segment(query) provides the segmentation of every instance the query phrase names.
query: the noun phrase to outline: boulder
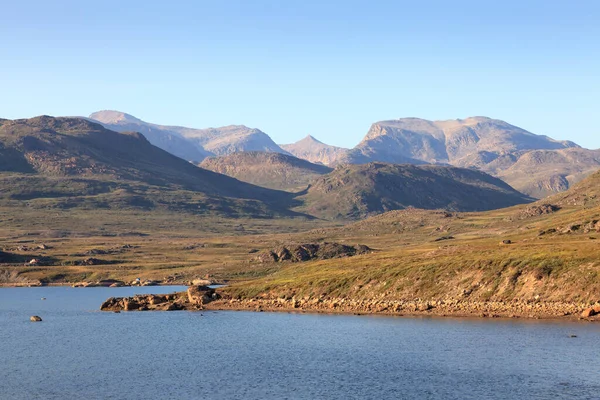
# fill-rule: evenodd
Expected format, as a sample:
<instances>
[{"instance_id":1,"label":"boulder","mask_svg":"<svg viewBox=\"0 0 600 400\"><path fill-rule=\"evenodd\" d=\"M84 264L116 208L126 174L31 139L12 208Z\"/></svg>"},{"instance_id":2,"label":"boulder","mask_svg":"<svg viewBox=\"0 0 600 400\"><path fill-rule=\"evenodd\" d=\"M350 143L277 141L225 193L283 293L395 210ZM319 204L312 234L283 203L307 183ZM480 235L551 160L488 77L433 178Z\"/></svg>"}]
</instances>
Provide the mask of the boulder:
<instances>
[{"instance_id":1,"label":"boulder","mask_svg":"<svg viewBox=\"0 0 600 400\"><path fill-rule=\"evenodd\" d=\"M41 322L42 320L42 318L36 315L32 316L30 318L31 323L32 322Z\"/></svg>"},{"instance_id":2,"label":"boulder","mask_svg":"<svg viewBox=\"0 0 600 400\"><path fill-rule=\"evenodd\" d=\"M292 255L290 251L285 247L282 247L275 249L274 253L276 257L277 261L286 261L292 259Z\"/></svg>"},{"instance_id":3,"label":"boulder","mask_svg":"<svg viewBox=\"0 0 600 400\"><path fill-rule=\"evenodd\" d=\"M595 305L595 306L587 308L581 313L581 317L583 318L587 318L600 314L600 305Z\"/></svg>"},{"instance_id":4,"label":"boulder","mask_svg":"<svg viewBox=\"0 0 600 400\"><path fill-rule=\"evenodd\" d=\"M191 282L193 286L207 286L212 284L213 283L209 280L205 279L195 279Z\"/></svg>"},{"instance_id":5,"label":"boulder","mask_svg":"<svg viewBox=\"0 0 600 400\"><path fill-rule=\"evenodd\" d=\"M133 299L128 298L124 298L126 299L123 299L123 310L126 311L138 310L140 308L140 304Z\"/></svg>"},{"instance_id":6,"label":"boulder","mask_svg":"<svg viewBox=\"0 0 600 400\"><path fill-rule=\"evenodd\" d=\"M190 286L187 291L188 302L192 304L198 305L202 305L208 303L213 300L212 296L215 291L207 286L203 286L199 285L197 286Z\"/></svg>"}]
</instances>

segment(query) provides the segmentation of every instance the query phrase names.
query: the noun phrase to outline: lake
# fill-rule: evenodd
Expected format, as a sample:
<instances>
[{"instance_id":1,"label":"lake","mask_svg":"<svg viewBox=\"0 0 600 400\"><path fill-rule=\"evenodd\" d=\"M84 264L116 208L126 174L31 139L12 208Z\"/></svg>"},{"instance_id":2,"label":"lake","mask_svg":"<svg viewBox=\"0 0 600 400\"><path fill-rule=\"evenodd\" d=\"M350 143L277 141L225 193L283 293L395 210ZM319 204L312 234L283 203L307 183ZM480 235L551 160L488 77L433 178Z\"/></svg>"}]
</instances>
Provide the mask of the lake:
<instances>
[{"instance_id":1,"label":"lake","mask_svg":"<svg viewBox=\"0 0 600 400\"><path fill-rule=\"evenodd\" d=\"M0 288L0 399L413 399L600 399L600 324L575 322L441 318L426 318L212 311L194 312L130 312L114 313L98 311L100 304L109 296L128 296L138 293L166 293L184 289L179 287L99 288L44 287L40 288ZM30 315L41 315L43 322L29 322Z\"/></svg>"}]
</instances>

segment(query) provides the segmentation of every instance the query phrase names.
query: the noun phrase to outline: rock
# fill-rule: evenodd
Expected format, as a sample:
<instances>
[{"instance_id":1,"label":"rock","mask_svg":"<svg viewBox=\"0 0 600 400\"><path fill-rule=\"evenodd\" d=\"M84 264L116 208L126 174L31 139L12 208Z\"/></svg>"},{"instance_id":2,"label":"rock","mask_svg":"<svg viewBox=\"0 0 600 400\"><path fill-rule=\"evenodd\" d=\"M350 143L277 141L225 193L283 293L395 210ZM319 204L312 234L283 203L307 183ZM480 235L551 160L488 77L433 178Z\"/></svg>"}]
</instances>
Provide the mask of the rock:
<instances>
[{"instance_id":1,"label":"rock","mask_svg":"<svg viewBox=\"0 0 600 400\"><path fill-rule=\"evenodd\" d=\"M512 244L512 241L508 239L504 239L506 240L503 240L499 243L503 245L508 245Z\"/></svg>"},{"instance_id":2,"label":"rock","mask_svg":"<svg viewBox=\"0 0 600 400\"><path fill-rule=\"evenodd\" d=\"M42 320L42 318L36 315L32 316L30 318L31 323L32 322L41 322Z\"/></svg>"},{"instance_id":3,"label":"rock","mask_svg":"<svg viewBox=\"0 0 600 400\"><path fill-rule=\"evenodd\" d=\"M200 286L190 286L187 290L187 297L189 303L202 306L200 305L206 304L213 300L214 289L212 289L207 286L203 286L199 285Z\"/></svg>"},{"instance_id":4,"label":"rock","mask_svg":"<svg viewBox=\"0 0 600 400\"><path fill-rule=\"evenodd\" d=\"M124 286L124 282L112 279L104 279L106 280L101 280L97 282L98 287L99 286L108 287L115 287Z\"/></svg>"},{"instance_id":5,"label":"rock","mask_svg":"<svg viewBox=\"0 0 600 400\"><path fill-rule=\"evenodd\" d=\"M132 299L127 298L123 300L123 310L128 311L136 310L140 308L140 304L135 301Z\"/></svg>"},{"instance_id":6,"label":"rock","mask_svg":"<svg viewBox=\"0 0 600 400\"><path fill-rule=\"evenodd\" d=\"M587 308L581 313L581 317L583 318L587 318L600 314L600 305L596 306Z\"/></svg>"},{"instance_id":7,"label":"rock","mask_svg":"<svg viewBox=\"0 0 600 400\"><path fill-rule=\"evenodd\" d=\"M30 265L38 265L40 264L40 260L35 258L31 259L28 263Z\"/></svg>"},{"instance_id":8,"label":"rock","mask_svg":"<svg viewBox=\"0 0 600 400\"><path fill-rule=\"evenodd\" d=\"M41 244L37 246L37 249L44 250L50 249L49 248L48 246L44 244Z\"/></svg>"},{"instance_id":9,"label":"rock","mask_svg":"<svg viewBox=\"0 0 600 400\"><path fill-rule=\"evenodd\" d=\"M213 283L209 280L205 279L195 279L191 282L193 286L207 286L212 284Z\"/></svg>"},{"instance_id":10,"label":"rock","mask_svg":"<svg viewBox=\"0 0 600 400\"><path fill-rule=\"evenodd\" d=\"M168 311L174 311L181 310L184 308L181 304L177 303L171 303L163 310Z\"/></svg>"},{"instance_id":11,"label":"rock","mask_svg":"<svg viewBox=\"0 0 600 400\"><path fill-rule=\"evenodd\" d=\"M277 261L284 261L291 260L292 256L291 252L285 247L280 247L274 251Z\"/></svg>"},{"instance_id":12,"label":"rock","mask_svg":"<svg viewBox=\"0 0 600 400\"><path fill-rule=\"evenodd\" d=\"M454 237L450 235L445 235L447 236L442 236L435 239L434 238L434 242L444 241L446 240L450 240L454 239Z\"/></svg>"},{"instance_id":13,"label":"rock","mask_svg":"<svg viewBox=\"0 0 600 400\"><path fill-rule=\"evenodd\" d=\"M542 215L550 214L560 210L560 207L555 205L549 204L543 204L541 205L531 206L522 210L519 215L519 219L524 219L537 216Z\"/></svg>"},{"instance_id":14,"label":"rock","mask_svg":"<svg viewBox=\"0 0 600 400\"><path fill-rule=\"evenodd\" d=\"M371 252L370 248L364 245L350 246L337 243L329 243L325 242L320 244L310 243L287 247L280 247L260 254L254 259L260 262L282 262L284 261L299 262L354 256L358 254L366 254Z\"/></svg>"}]
</instances>

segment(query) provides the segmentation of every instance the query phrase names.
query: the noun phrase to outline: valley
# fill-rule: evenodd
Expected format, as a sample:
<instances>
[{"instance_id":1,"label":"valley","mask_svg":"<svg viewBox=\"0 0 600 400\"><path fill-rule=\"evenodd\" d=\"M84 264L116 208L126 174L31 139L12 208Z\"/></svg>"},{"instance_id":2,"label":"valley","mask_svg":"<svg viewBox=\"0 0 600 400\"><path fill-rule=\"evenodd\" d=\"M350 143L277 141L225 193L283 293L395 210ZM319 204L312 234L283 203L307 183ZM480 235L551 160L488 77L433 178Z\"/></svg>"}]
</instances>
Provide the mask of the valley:
<instances>
[{"instance_id":1,"label":"valley","mask_svg":"<svg viewBox=\"0 0 600 400\"><path fill-rule=\"evenodd\" d=\"M0 284L9 286L62 285L92 286L106 282L162 284L189 284L197 280L228 285L218 290L221 299L206 307L229 309L299 310L337 312L539 317L576 316L587 306L597 301L599 267L596 258L600 233L599 173L595 173L567 190L537 202L484 172L447 166L374 163L340 166L334 169L277 153L238 153L204 160L203 165L239 178L273 188L256 186L194 165L151 145L138 133L117 133L81 119L42 117L27 120L3 121L0 126L3 160L0 212ZM279 256L321 248L362 250L330 252L328 257Z\"/></svg>"}]
</instances>

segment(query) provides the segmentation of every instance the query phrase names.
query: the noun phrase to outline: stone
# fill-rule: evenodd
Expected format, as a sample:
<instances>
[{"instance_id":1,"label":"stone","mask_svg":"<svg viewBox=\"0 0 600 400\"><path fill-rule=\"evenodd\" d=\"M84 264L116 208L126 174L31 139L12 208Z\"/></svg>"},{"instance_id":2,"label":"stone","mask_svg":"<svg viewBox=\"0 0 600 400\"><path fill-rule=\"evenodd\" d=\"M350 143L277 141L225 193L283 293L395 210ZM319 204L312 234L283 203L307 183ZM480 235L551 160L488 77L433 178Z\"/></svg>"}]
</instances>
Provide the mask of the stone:
<instances>
[{"instance_id":1,"label":"stone","mask_svg":"<svg viewBox=\"0 0 600 400\"><path fill-rule=\"evenodd\" d=\"M42 318L36 315L32 316L30 318L31 323L32 322L41 322L42 320Z\"/></svg>"},{"instance_id":2,"label":"stone","mask_svg":"<svg viewBox=\"0 0 600 400\"><path fill-rule=\"evenodd\" d=\"M140 304L133 300L129 299L124 299L123 302L123 310L128 311L136 310L139 309L140 305Z\"/></svg>"},{"instance_id":3,"label":"stone","mask_svg":"<svg viewBox=\"0 0 600 400\"><path fill-rule=\"evenodd\" d=\"M209 288L208 286L199 285L197 286L191 286L187 289L187 293L188 301L193 304L198 305L202 305L208 303L213 300L214 289Z\"/></svg>"},{"instance_id":4,"label":"stone","mask_svg":"<svg viewBox=\"0 0 600 400\"><path fill-rule=\"evenodd\" d=\"M581 313L581 317L584 318L588 318L596 315L599 314L600 309L600 305L599 308L598 306L599 310L598 312L595 308L597 307L591 307L587 308Z\"/></svg>"}]
</instances>

